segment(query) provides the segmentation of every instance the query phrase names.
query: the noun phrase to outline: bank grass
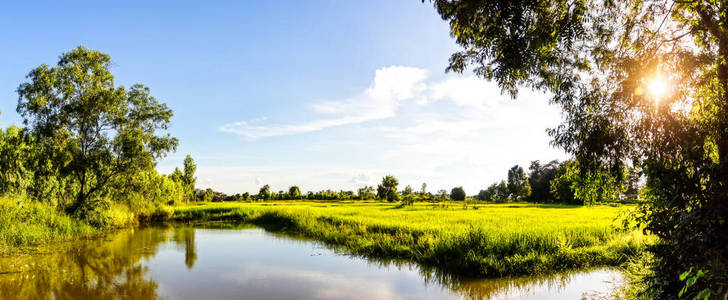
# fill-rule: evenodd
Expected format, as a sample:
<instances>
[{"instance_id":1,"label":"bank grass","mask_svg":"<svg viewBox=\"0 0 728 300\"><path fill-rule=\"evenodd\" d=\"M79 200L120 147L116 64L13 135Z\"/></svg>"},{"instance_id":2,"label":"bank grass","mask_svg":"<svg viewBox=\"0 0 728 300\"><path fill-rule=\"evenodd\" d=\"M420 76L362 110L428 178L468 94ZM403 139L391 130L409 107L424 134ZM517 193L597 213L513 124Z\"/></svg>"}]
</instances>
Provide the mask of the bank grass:
<instances>
[{"instance_id":1,"label":"bank grass","mask_svg":"<svg viewBox=\"0 0 728 300\"><path fill-rule=\"evenodd\" d=\"M40 203L19 200L18 198L0 197L0 255L19 252L31 247L52 243L71 240L82 237L88 237L98 233L97 229L81 221L72 218L52 206Z\"/></svg>"},{"instance_id":2,"label":"bank grass","mask_svg":"<svg viewBox=\"0 0 728 300\"><path fill-rule=\"evenodd\" d=\"M418 203L413 206L399 206L395 204L376 202L304 202L280 201L249 203L213 203L175 208L173 219L181 221L244 221L272 229L296 232L313 238L351 253L378 258L401 258L444 269L458 274L476 277L494 277L548 273L555 271L600 266L619 266L638 256L652 239L638 231L622 230L620 217L633 208L632 206L597 206L587 207L563 205L539 205L523 203L466 205L461 202L431 203Z\"/></svg>"},{"instance_id":3,"label":"bank grass","mask_svg":"<svg viewBox=\"0 0 728 300\"><path fill-rule=\"evenodd\" d=\"M140 224L165 221L171 217L174 211L171 207L164 205L149 205L132 209L127 205L110 201L108 208L96 211L86 220L80 220L71 216L54 206L27 200L22 197L0 197L0 256L21 253L29 253L48 250L42 247L83 238L97 237L108 231L135 226Z\"/></svg>"}]
</instances>

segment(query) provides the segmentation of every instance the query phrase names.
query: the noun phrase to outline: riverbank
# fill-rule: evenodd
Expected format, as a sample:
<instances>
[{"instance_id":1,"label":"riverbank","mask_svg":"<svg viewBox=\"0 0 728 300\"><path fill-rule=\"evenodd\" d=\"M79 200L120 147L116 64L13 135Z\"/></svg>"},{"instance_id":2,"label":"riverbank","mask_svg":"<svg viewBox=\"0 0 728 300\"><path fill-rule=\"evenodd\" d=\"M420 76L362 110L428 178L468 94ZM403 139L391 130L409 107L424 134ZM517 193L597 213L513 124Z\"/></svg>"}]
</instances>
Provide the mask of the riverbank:
<instances>
[{"instance_id":1,"label":"riverbank","mask_svg":"<svg viewBox=\"0 0 728 300\"><path fill-rule=\"evenodd\" d=\"M292 202L282 201L271 203L214 203L176 208L172 219L178 221L239 221L251 223L271 229L299 233L352 253L369 257L405 259L462 275L477 277L494 277L537 274L599 266L620 266L639 255L651 239L639 231L622 231L618 218L634 207L630 206L603 206L587 207L560 205L509 204L482 204L466 206L455 202L439 204L421 203L408 207L379 202Z\"/></svg>"},{"instance_id":2,"label":"riverbank","mask_svg":"<svg viewBox=\"0 0 728 300\"><path fill-rule=\"evenodd\" d=\"M559 271L601 266L620 266L639 256L651 239L638 232L627 232L621 229L618 218L634 207L628 206L604 206L586 207L561 205L507 204L481 204L465 206L461 203L418 203L413 206L402 207L395 204L379 202L296 202L290 201L245 203L241 202L215 203L176 207L172 215L171 208L159 208L143 213L132 213L124 207L112 207L106 214L107 222L105 227L96 227L70 217L50 206L38 203L21 203L4 197L0 203L0 255L39 251L45 246L71 240L94 237L113 229L133 226L143 222L169 220L186 222L195 221L231 221L252 223L273 230L297 233L339 248L344 251L369 257L405 259L458 274L475 277L493 277L542 274Z\"/></svg>"},{"instance_id":3,"label":"riverbank","mask_svg":"<svg viewBox=\"0 0 728 300\"><path fill-rule=\"evenodd\" d=\"M172 208L164 206L157 206L134 212L124 205L111 204L109 209L96 216L93 225L86 221L78 220L61 211L54 206L18 198L0 197L0 256L13 255L17 254L59 250L53 246L69 241L97 237L111 230L135 226L139 224L167 220L172 214ZM54 249L44 249L50 247Z\"/></svg>"}]
</instances>

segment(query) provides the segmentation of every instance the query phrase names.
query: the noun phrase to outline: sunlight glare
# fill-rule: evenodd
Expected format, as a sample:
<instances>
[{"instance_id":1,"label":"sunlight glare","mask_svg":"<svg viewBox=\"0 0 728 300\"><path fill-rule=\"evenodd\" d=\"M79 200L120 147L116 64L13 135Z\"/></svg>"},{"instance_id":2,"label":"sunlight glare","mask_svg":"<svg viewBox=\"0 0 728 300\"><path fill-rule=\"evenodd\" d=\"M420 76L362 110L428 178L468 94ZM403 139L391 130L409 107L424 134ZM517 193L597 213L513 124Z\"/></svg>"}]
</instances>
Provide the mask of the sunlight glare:
<instances>
[{"instance_id":1,"label":"sunlight glare","mask_svg":"<svg viewBox=\"0 0 728 300\"><path fill-rule=\"evenodd\" d=\"M648 83L647 88L652 96L657 104L663 96L667 94L669 86L666 79L658 72Z\"/></svg>"}]
</instances>

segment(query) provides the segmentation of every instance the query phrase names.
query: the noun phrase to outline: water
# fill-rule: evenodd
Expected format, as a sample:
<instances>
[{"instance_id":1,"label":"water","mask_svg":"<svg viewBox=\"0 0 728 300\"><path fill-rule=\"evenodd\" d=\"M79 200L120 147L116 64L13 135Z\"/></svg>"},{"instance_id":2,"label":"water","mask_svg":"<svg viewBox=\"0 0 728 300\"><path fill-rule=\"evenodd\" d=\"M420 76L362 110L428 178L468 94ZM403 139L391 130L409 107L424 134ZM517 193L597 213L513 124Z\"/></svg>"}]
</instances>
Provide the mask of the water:
<instances>
[{"instance_id":1,"label":"water","mask_svg":"<svg viewBox=\"0 0 728 300\"><path fill-rule=\"evenodd\" d=\"M81 241L71 244L69 252L61 251L39 255L26 255L0 258L0 299L301 299L581 299L606 295L622 282L622 275L615 270L603 269L566 273L543 277L529 277L482 280L460 278L406 262L371 260L339 254L314 241L270 232L252 226L224 224L212 227L166 226L123 231L109 235L103 239Z\"/></svg>"}]
</instances>

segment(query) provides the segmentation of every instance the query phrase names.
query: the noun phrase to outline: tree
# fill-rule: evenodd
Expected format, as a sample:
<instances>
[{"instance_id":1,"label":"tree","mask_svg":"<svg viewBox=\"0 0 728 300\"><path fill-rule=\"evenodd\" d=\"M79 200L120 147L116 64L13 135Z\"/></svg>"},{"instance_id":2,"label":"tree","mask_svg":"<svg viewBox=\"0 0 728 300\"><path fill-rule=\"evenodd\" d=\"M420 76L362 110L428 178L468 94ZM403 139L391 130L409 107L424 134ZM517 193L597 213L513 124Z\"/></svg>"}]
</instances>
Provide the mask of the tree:
<instances>
[{"instance_id":1,"label":"tree","mask_svg":"<svg viewBox=\"0 0 728 300\"><path fill-rule=\"evenodd\" d=\"M404 190L403 189L402 195L408 195L413 193L413 190L411 186L409 185L407 185Z\"/></svg>"},{"instance_id":2,"label":"tree","mask_svg":"<svg viewBox=\"0 0 728 300\"><path fill-rule=\"evenodd\" d=\"M540 161L536 160L531 162L529 169L528 181L531 187L531 195L526 200L531 202L546 203L551 203L555 202L555 198L551 193L551 182L556 178L560 164L556 159L544 165L541 165Z\"/></svg>"},{"instance_id":3,"label":"tree","mask_svg":"<svg viewBox=\"0 0 728 300\"><path fill-rule=\"evenodd\" d=\"M375 198L374 188L371 186L364 186L366 187L359 188L358 191L358 195L360 200L371 200Z\"/></svg>"},{"instance_id":4,"label":"tree","mask_svg":"<svg viewBox=\"0 0 728 300\"><path fill-rule=\"evenodd\" d=\"M481 201L492 201L493 194L490 188L485 190L480 190L476 198L477 199Z\"/></svg>"},{"instance_id":5,"label":"tree","mask_svg":"<svg viewBox=\"0 0 728 300\"><path fill-rule=\"evenodd\" d=\"M390 175L386 175L388 176L383 177L382 182L377 189L377 194L378 198L388 200L386 201L393 202L398 201L399 197L397 190L398 180L394 177Z\"/></svg>"},{"instance_id":6,"label":"tree","mask_svg":"<svg viewBox=\"0 0 728 300\"><path fill-rule=\"evenodd\" d=\"M402 205L405 206L413 206L417 198L417 195L413 194L409 193L411 194L407 194L402 197Z\"/></svg>"},{"instance_id":7,"label":"tree","mask_svg":"<svg viewBox=\"0 0 728 300\"><path fill-rule=\"evenodd\" d=\"M508 172L507 178L508 182L507 184L509 193L511 198L515 200L522 200L531 195L531 188L525 173L522 167L515 165Z\"/></svg>"},{"instance_id":8,"label":"tree","mask_svg":"<svg viewBox=\"0 0 728 300\"><path fill-rule=\"evenodd\" d=\"M633 167L640 170L646 179L642 194L646 200L635 217L647 231L659 236L659 242L649 249L654 255L652 290L659 298L674 298L685 285L679 278L688 269L701 270L705 275L681 295L688 297L710 294L725 298L728 294L728 224L725 220L728 210L728 130L728 29L725 24L728 4L711 1L621 1L585 0L523 1L433 0L436 10L450 24L451 34L463 50L452 55L448 70L462 72L471 66L477 75L496 82L506 92L515 97L520 86L550 92L551 102L562 107L564 123L549 131L554 143L574 155L583 178L599 178L598 170L608 170L617 180L623 180L624 170Z\"/></svg>"},{"instance_id":9,"label":"tree","mask_svg":"<svg viewBox=\"0 0 728 300\"><path fill-rule=\"evenodd\" d=\"M298 186L291 186L289 189L288 195L290 199L292 199L296 200L301 199L301 194L300 190Z\"/></svg>"},{"instance_id":10,"label":"tree","mask_svg":"<svg viewBox=\"0 0 728 300\"><path fill-rule=\"evenodd\" d=\"M571 204L583 204L583 201L581 201L574 196L575 193L574 188L575 185L573 173L575 169L570 166L574 163L571 161L565 161L556 170L555 178L550 181L550 193L555 200L555 202ZM568 174L570 169L573 174Z\"/></svg>"},{"instance_id":11,"label":"tree","mask_svg":"<svg viewBox=\"0 0 728 300\"><path fill-rule=\"evenodd\" d=\"M456 187L452 189L450 194L450 198L455 201L464 201L466 197L466 194L463 188L464 187Z\"/></svg>"},{"instance_id":12,"label":"tree","mask_svg":"<svg viewBox=\"0 0 728 300\"><path fill-rule=\"evenodd\" d=\"M426 183L422 183L420 194L421 192L421 195L425 195L427 192L426 193L427 185Z\"/></svg>"},{"instance_id":13,"label":"tree","mask_svg":"<svg viewBox=\"0 0 728 300\"><path fill-rule=\"evenodd\" d=\"M188 154L185 158L183 164L184 174L183 172L182 181L185 187L186 201L193 197L193 194L195 189L196 181L195 173L197 167L192 157Z\"/></svg>"},{"instance_id":14,"label":"tree","mask_svg":"<svg viewBox=\"0 0 728 300\"><path fill-rule=\"evenodd\" d=\"M436 197L437 201L445 201L449 199L450 197L448 194L447 190L443 189L439 190L438 191Z\"/></svg>"},{"instance_id":15,"label":"tree","mask_svg":"<svg viewBox=\"0 0 728 300\"><path fill-rule=\"evenodd\" d=\"M497 184L492 185L493 194L493 198L494 198L496 202L505 202L511 200L510 195L510 191L505 181L502 180L499 184L495 185Z\"/></svg>"},{"instance_id":16,"label":"tree","mask_svg":"<svg viewBox=\"0 0 728 300\"><path fill-rule=\"evenodd\" d=\"M17 90L19 97L17 109L31 133L38 141L44 153L61 173L69 176L78 185L75 202L70 210L83 217L90 211L103 204L100 200L108 184L116 178L152 168L157 160L176 148L178 140L165 133L173 111L152 97L148 88L140 84L135 84L129 89L114 86L114 78L109 71L110 59L108 55L81 47L61 55L56 67L42 65L32 70L27 77L29 81L21 84Z\"/></svg>"},{"instance_id":17,"label":"tree","mask_svg":"<svg viewBox=\"0 0 728 300\"><path fill-rule=\"evenodd\" d=\"M0 129L0 168L3 172L0 172L0 195L8 194L15 195L23 195L31 183L31 170L28 170L26 163L30 145L27 143L25 135L22 129L16 126L11 126L4 130Z\"/></svg>"},{"instance_id":18,"label":"tree","mask_svg":"<svg viewBox=\"0 0 728 300\"><path fill-rule=\"evenodd\" d=\"M204 193L202 198L203 202L212 202L214 199L214 192L211 188L207 188Z\"/></svg>"},{"instance_id":19,"label":"tree","mask_svg":"<svg viewBox=\"0 0 728 300\"><path fill-rule=\"evenodd\" d=\"M261 187L257 196L256 199L265 200L269 200L271 197L270 186L267 184L262 187Z\"/></svg>"}]
</instances>

